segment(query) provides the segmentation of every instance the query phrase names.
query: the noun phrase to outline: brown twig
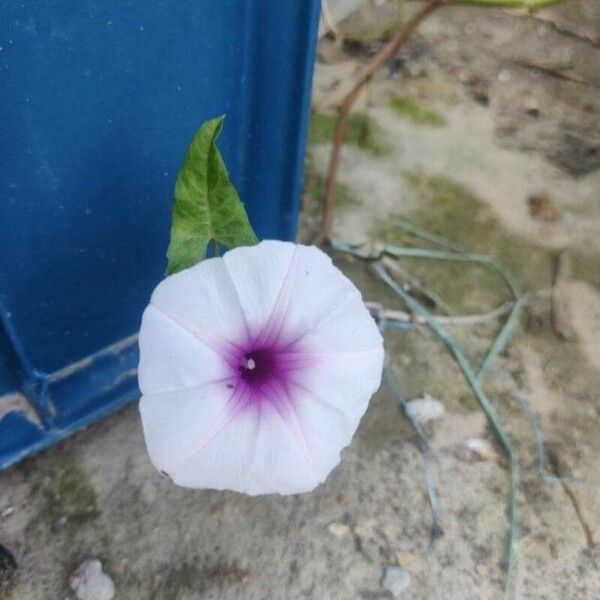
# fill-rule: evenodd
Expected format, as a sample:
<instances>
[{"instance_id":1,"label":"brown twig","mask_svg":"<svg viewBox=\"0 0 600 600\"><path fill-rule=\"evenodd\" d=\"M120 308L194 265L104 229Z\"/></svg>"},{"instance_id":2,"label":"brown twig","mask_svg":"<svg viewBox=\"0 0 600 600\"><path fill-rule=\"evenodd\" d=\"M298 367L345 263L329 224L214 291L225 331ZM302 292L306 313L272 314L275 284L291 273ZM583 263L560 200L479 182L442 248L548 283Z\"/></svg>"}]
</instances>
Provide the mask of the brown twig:
<instances>
[{"instance_id":1,"label":"brown twig","mask_svg":"<svg viewBox=\"0 0 600 600\"><path fill-rule=\"evenodd\" d=\"M575 337L571 314L567 289L570 273L570 264L569 257L566 251L562 251L558 256L556 262L551 299L551 313L553 326L557 334L564 340L571 340Z\"/></svg>"},{"instance_id":2,"label":"brown twig","mask_svg":"<svg viewBox=\"0 0 600 600\"><path fill-rule=\"evenodd\" d=\"M345 138L348 116L353 105L363 88L373 77L381 67L403 47L423 20L437 9L447 4L449 0L440 0L426 4L413 15L401 31L397 33L365 67L361 72L353 86L345 96L340 106L335 126L326 184L326 191L323 206L323 215L321 227L314 241L314 245L322 245L329 240L333 223L333 209L335 200L336 182L342 145Z\"/></svg>"},{"instance_id":3,"label":"brown twig","mask_svg":"<svg viewBox=\"0 0 600 600\"><path fill-rule=\"evenodd\" d=\"M594 548L597 544L591 528L584 515L578 498L573 489L565 479L566 471L564 463L560 456L555 449L551 448L548 451L548 457L550 464L558 477L560 478L560 483L564 491L571 503L578 519L588 548Z\"/></svg>"}]
</instances>

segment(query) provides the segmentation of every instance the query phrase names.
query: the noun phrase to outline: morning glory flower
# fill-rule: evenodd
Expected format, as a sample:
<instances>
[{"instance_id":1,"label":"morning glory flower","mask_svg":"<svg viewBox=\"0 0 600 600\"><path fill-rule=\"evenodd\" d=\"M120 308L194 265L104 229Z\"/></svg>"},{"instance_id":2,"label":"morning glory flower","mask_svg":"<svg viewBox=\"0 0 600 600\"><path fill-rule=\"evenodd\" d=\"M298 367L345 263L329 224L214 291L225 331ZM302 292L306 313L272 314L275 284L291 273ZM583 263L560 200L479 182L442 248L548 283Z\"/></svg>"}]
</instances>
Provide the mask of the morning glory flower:
<instances>
[{"instance_id":1,"label":"morning glory flower","mask_svg":"<svg viewBox=\"0 0 600 600\"><path fill-rule=\"evenodd\" d=\"M318 486L339 462L341 449L349 444L372 395L380 385L383 360L383 340L356 287L332 263L328 256L317 248L276 241L264 241L257 245L233 249L221 257L209 259L164 279L154 291L143 316L140 337L139 383L142 394L140 408L146 444L153 464L180 485L195 488L229 489L250 494L305 492Z\"/></svg>"}]
</instances>

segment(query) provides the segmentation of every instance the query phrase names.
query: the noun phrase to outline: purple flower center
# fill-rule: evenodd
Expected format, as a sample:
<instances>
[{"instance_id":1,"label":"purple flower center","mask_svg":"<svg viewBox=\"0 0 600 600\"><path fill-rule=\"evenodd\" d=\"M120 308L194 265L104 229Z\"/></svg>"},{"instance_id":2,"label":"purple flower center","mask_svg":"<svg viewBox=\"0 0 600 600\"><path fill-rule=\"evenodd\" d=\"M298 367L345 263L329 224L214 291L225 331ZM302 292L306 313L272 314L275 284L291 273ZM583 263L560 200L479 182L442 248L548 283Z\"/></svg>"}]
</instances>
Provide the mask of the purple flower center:
<instances>
[{"instance_id":1,"label":"purple flower center","mask_svg":"<svg viewBox=\"0 0 600 600\"><path fill-rule=\"evenodd\" d=\"M278 409L289 402L289 393L297 378L299 372L315 362L308 353L297 343L287 341L286 336L280 332L277 336L258 335L238 346L227 354L227 360L231 373L228 386L234 389L232 405L235 411L245 407L258 407L267 402Z\"/></svg>"},{"instance_id":2,"label":"purple flower center","mask_svg":"<svg viewBox=\"0 0 600 600\"><path fill-rule=\"evenodd\" d=\"M239 375L246 384L254 388L259 387L269 382L269 380L278 378L278 375L281 370L277 360L277 351L272 347L258 347L245 352L243 357L239 366Z\"/></svg>"}]
</instances>

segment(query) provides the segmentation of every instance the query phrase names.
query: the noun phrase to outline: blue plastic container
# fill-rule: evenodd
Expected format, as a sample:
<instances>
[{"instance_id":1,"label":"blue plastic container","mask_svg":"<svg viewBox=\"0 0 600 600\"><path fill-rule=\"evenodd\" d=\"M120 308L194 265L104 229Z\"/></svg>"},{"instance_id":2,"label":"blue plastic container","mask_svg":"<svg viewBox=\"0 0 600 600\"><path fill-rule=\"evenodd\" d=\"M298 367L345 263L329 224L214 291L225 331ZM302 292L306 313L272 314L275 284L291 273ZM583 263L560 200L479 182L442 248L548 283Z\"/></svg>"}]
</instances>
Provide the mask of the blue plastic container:
<instances>
[{"instance_id":1,"label":"blue plastic container","mask_svg":"<svg viewBox=\"0 0 600 600\"><path fill-rule=\"evenodd\" d=\"M165 269L174 182L188 144L200 122L224 113L228 116L219 146L259 237L292 239L296 228L319 8L319 0L168 0L15 2L0 1L0 455L0 466L6 466L54 442L136 397L137 332L143 308Z\"/></svg>"}]
</instances>

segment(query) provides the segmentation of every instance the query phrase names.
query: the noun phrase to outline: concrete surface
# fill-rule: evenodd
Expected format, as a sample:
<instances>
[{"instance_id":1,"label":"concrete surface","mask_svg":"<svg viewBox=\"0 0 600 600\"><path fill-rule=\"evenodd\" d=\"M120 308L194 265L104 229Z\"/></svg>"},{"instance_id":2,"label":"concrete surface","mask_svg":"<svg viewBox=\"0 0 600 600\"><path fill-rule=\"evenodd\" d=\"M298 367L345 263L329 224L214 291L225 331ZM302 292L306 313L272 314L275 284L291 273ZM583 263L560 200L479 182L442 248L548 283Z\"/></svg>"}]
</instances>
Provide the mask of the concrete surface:
<instances>
[{"instance_id":1,"label":"concrete surface","mask_svg":"<svg viewBox=\"0 0 600 600\"><path fill-rule=\"evenodd\" d=\"M389 575L396 564L411 572L409 585L398 597L416 600L500 598L505 575L507 464L454 362L439 344L417 332L387 334L386 345L395 373L409 398L430 395L444 404L445 414L425 426L438 452L432 473L441 505L444 536L429 550L431 518L423 482L422 462L411 431L385 387L376 394L351 446L344 451L342 463L315 493L289 497L250 498L238 494L178 489L151 467L145 451L136 406L132 406L46 452L0 474L0 540L16 557L20 569L0 593L6 600L63 600L75 598L68 580L79 564L96 557L115 585L117 599L187 600L206 599L298 599L337 600L391 598ZM343 238L404 241L393 217L405 216L470 248L498 255L519 274L532 296L520 332L498 365L523 387L544 428L553 471L600 483L600 347L600 173L593 154L574 152L561 136L571 122L585 149L597 146L597 131L574 109L580 89L591 90L586 114L598 115L600 105L595 76L597 43L572 13L546 13L543 21L526 21L502 11L448 9L430 20L396 64L381 73L357 107L375 139L366 144L364 136L344 149L335 230ZM600 597L600 492L593 487L543 482L538 471L536 447L527 419L501 379L492 379L488 390L517 445L522 467L517 598L583 600ZM502 289L480 272L410 264L422 281L449 299L457 313L489 309L505 300ZM349 52L324 39L315 81L315 104L326 117L328 100L374 51L369 45ZM313 123L301 239L308 240L318 226L318 205L329 146ZM556 77L531 66L545 50L522 33L532 27L535 35L552 36L552 50L576 53L586 43L590 58L576 59L556 101ZM573 265L563 293L574 337L565 341L552 328L549 294L558 252L567 250ZM367 299L391 305L398 302L356 261L337 255L336 262L355 280ZM454 331L473 357L480 357L498 329L496 323ZM553 210L540 214L531 210L531 195L545 196ZM474 456L466 444L473 437L489 442L483 456ZM527 60L507 55L507 43L512 52L527 52ZM410 98L412 104L390 105L397 97ZM532 69L537 73L536 87L528 84ZM520 45L508 44L517 31ZM442 119L424 118L433 111Z\"/></svg>"}]
</instances>

